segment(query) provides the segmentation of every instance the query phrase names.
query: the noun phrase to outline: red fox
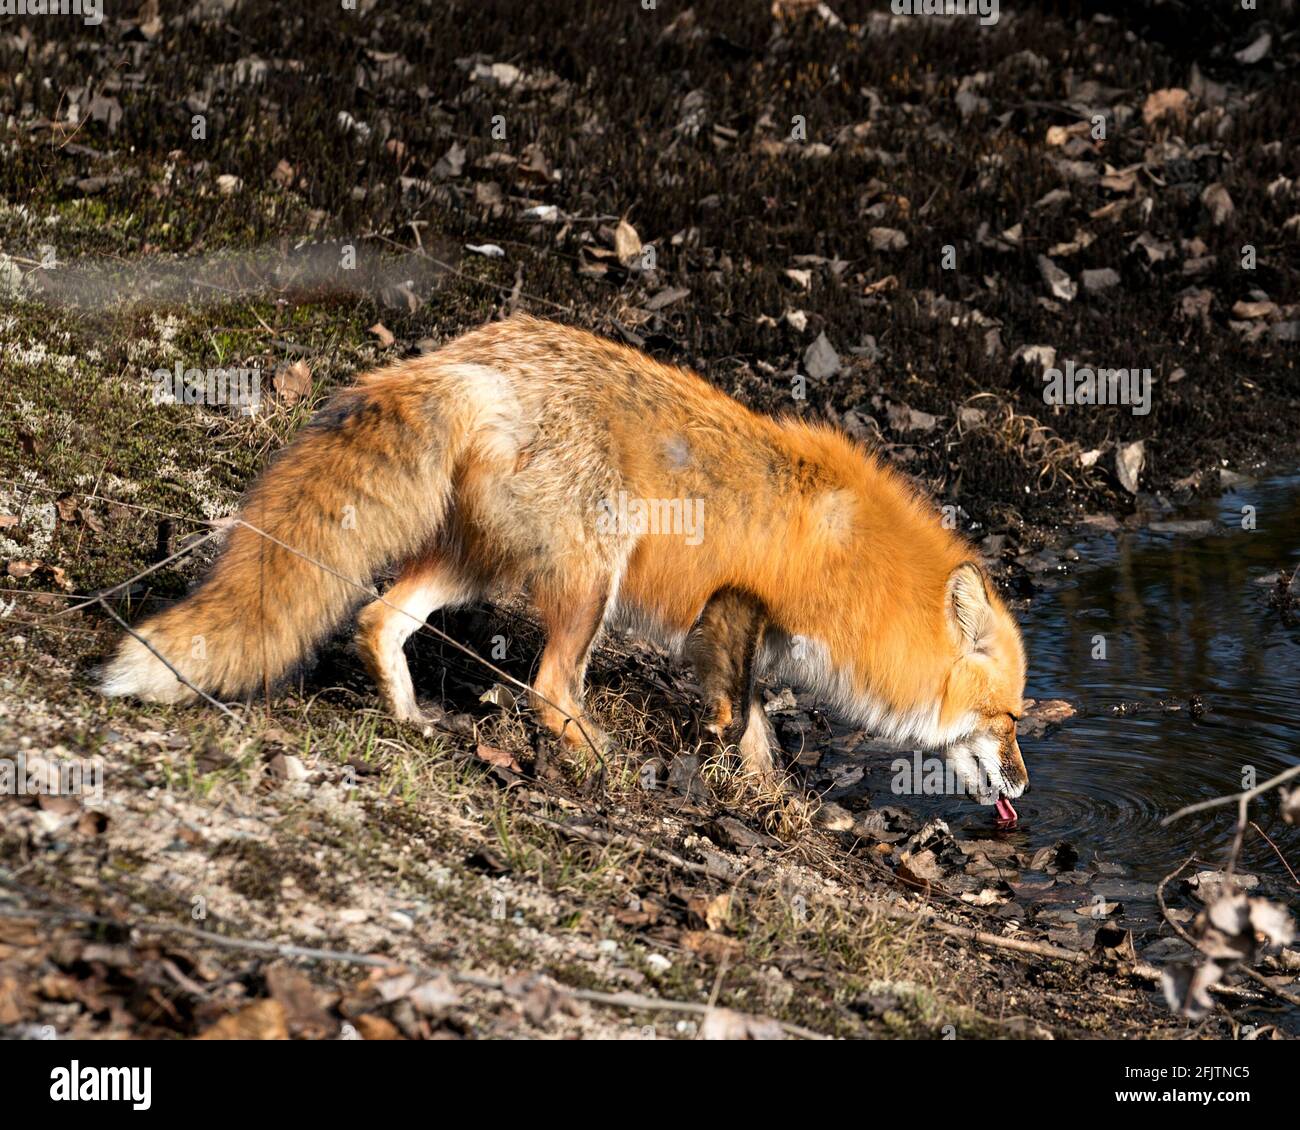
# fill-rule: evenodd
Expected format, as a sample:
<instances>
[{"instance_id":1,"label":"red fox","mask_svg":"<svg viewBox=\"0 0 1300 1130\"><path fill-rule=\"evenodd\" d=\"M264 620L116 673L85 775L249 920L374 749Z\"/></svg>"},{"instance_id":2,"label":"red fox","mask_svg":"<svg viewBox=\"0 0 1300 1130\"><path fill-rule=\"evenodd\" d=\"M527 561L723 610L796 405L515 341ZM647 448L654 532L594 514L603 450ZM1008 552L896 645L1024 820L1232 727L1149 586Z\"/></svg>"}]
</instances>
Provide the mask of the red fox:
<instances>
[{"instance_id":1,"label":"red fox","mask_svg":"<svg viewBox=\"0 0 1300 1130\"><path fill-rule=\"evenodd\" d=\"M235 524L209 578L185 600L142 623L140 635L194 686L224 699L244 696L286 675L354 606L357 592L387 565L401 566L393 587L358 613L358 647L387 707L400 719L421 719L402 645L433 611L508 593L526 593L546 634L531 704L543 724L567 744L605 741L582 708L586 659L602 627L628 626L677 646L694 665L704 694L706 729L722 743L739 748L745 770L762 777L772 773L772 734L755 685L765 675L808 687L872 733L943 752L964 788L1008 820L1028 778L1015 735L1027 667L1018 628L964 540L943 526L933 505L876 456L829 426L757 415L695 374L583 331L521 315L477 329L426 355L363 376L320 410L250 489L240 514L253 528ZM128 635L102 671L102 692L173 703L195 697L145 645Z\"/></svg>"}]
</instances>

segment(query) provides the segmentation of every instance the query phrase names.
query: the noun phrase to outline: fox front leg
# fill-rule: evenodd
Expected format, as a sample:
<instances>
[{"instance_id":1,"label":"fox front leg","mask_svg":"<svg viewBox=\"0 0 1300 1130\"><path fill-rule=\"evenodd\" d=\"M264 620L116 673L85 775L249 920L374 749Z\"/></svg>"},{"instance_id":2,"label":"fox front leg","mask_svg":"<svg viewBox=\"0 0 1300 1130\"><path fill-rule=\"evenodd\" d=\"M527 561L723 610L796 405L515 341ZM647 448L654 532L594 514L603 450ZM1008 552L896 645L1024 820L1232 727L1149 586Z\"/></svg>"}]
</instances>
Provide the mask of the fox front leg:
<instances>
[{"instance_id":1,"label":"fox front leg","mask_svg":"<svg viewBox=\"0 0 1300 1130\"><path fill-rule=\"evenodd\" d=\"M724 747L737 747L746 773L765 779L773 773L769 726L756 691L756 660L767 623L767 612L761 601L746 591L728 587L718 591L710 598L687 636L686 653L701 685L705 706L704 729Z\"/></svg>"}]
</instances>

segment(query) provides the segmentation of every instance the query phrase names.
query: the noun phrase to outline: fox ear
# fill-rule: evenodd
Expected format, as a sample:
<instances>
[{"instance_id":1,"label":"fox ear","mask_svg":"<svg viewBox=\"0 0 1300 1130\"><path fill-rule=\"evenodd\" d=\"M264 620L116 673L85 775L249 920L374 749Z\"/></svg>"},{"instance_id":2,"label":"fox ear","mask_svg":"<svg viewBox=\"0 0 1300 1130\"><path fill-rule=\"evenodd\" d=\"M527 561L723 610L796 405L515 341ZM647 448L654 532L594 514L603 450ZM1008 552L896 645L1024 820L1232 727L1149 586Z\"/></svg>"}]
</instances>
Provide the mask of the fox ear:
<instances>
[{"instance_id":1,"label":"fox ear","mask_svg":"<svg viewBox=\"0 0 1300 1130\"><path fill-rule=\"evenodd\" d=\"M946 588L946 604L951 624L970 650L977 650L989 627L991 620L991 608L983 571L974 562L966 562L956 567L949 576Z\"/></svg>"}]
</instances>

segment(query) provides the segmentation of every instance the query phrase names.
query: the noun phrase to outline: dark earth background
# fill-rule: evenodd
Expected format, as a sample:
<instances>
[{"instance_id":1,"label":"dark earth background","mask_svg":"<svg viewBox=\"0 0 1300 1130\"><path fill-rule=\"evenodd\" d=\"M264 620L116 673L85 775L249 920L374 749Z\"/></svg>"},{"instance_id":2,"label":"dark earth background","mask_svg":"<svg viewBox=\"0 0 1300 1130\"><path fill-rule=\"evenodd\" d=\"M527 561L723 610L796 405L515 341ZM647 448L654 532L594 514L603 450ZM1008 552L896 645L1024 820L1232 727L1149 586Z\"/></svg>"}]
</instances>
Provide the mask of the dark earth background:
<instances>
[{"instance_id":1,"label":"dark earth background","mask_svg":"<svg viewBox=\"0 0 1300 1130\"><path fill-rule=\"evenodd\" d=\"M905 19L889 31L885 4L842 4L835 24L811 12L775 22L766 4L449 4L314 15L280 6L202 2L155 25L111 19L98 31L71 22L0 38L0 107L10 120L0 190L9 201L93 202L95 213L131 218L76 233L74 247L6 212L4 248L39 259L36 243L113 261L295 244L305 235L360 240L360 255L416 248L412 220L452 248L495 242L507 256L464 265L482 284L374 310L401 343L448 336L480 322L505 287L547 299L524 307L577 320L698 368L757 407L828 417L885 440L893 457L985 527L1016 528L1079 508L1130 507L1114 475L1115 446L1146 439L1143 488L1213 487L1213 471L1284 459L1296 446L1300 205L1294 195L1297 38L1290 4L1243 12L1234 4L1030 5L988 31L964 20ZM1122 408L1054 409L1043 403L1040 364L1021 359L1029 346L1051 346L1059 359L1152 369L1155 407L1144 417ZM651 279L605 257L622 216L657 253ZM837 354L801 403L790 398L791 377L822 330ZM1079 289L1073 302L1053 297L1036 260L1082 235L1088 246L1050 256ZM1095 111L1107 115L1107 140L1046 144L1048 129L1088 120ZM1119 281L1094 293L1080 286L1081 272L1112 270ZM1212 184L1226 189L1231 209L1218 221L1203 197ZM522 215L537 204L557 206L555 223L529 223ZM1158 90L1191 91L1172 108L1147 101ZM1233 57L1265 37L1269 50L1251 65ZM207 115L206 140L191 139L193 113ZM807 141L788 141L795 114L805 118ZM985 421L961 423L962 405L984 409ZM1243 244L1256 247L1257 269L1241 269ZM956 270L940 268L943 246L956 248ZM781 317L792 309L807 313L803 331ZM502 115L506 139L491 138L494 115ZM238 177L239 188L223 196L220 177ZM1244 317L1238 303L1275 304Z\"/></svg>"},{"instance_id":2,"label":"dark earth background","mask_svg":"<svg viewBox=\"0 0 1300 1130\"><path fill-rule=\"evenodd\" d=\"M692 367L757 409L828 419L880 447L957 515L1014 596L1027 597L1060 568L1069 530L1141 526L1262 474L1294 470L1300 447L1300 199L1296 196L1300 37L1293 3L1008 5L993 29L969 19L890 19L887 4L708 3L364 4L357 11L206 1L114 6L97 29L72 20L0 20L0 553L7 576L0 732L7 748L104 756L112 768L108 807L94 812L67 798L4 798L6 918L0 917L0 1025L21 1034L468 1036L563 1035L713 1035L1226 1036L1294 1031L1296 1019L1247 985L1205 1020L1169 1015L1150 972L1188 949L1153 912L1153 886L1067 843L1033 850L977 829L961 840L889 798L847 793L864 740L793 697L773 714L806 788L846 802L818 815L745 804L719 769L681 755L694 688L655 656L609 644L594 662L599 711L632 751L604 798L553 757L474 664L430 639L414 642L421 694L445 704L444 725L419 735L379 717L355 659L340 642L304 680L233 727L211 713L102 702L87 684L118 628L95 607L54 622L72 598L126 581L233 507L247 482L332 390L362 369L414 353L515 308L580 324ZM256 367L263 375L263 412L151 405L152 371L174 365ZM1047 359L1152 370L1153 410L1045 404L1041 372ZM920 894L953 922L1084 956L1030 960L902 926L886 910ZM478 647L505 633L512 674L528 677L536 634L509 610L480 610L438 622ZM197 924L232 940L281 939L392 960L362 977L355 961L291 962L175 932ZM185 591L210 557L208 546L112 596L128 620ZM624 991L726 1006L699 1017L579 997ZM1068 719L1068 704L1048 704L1035 736ZM1196 892L1178 887L1179 923L1197 913ZM1269 970L1292 977L1300 954L1288 949ZM1277 576L1278 615L1287 617L1289 569ZM1079 908L1101 898L1101 927ZM657 792L636 783L653 762Z\"/></svg>"}]
</instances>

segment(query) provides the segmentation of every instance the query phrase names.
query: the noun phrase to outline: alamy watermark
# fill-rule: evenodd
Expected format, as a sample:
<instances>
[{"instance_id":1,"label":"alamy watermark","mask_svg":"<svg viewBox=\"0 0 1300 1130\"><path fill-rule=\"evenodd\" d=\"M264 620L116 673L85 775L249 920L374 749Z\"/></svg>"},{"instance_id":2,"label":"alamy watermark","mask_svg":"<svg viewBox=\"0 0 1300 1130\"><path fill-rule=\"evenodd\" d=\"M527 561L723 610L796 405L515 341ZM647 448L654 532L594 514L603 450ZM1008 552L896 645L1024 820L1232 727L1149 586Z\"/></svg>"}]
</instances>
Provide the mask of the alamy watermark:
<instances>
[{"instance_id":1,"label":"alamy watermark","mask_svg":"<svg viewBox=\"0 0 1300 1130\"><path fill-rule=\"evenodd\" d=\"M115 1067L88 1065L83 1066L75 1058L66 1066L54 1067L50 1073L49 1097L53 1102L85 1101L130 1103L133 1110L149 1110L151 1106L151 1067Z\"/></svg>"},{"instance_id":2,"label":"alamy watermark","mask_svg":"<svg viewBox=\"0 0 1300 1130\"><path fill-rule=\"evenodd\" d=\"M0 758L0 795L21 796L50 796L81 797L93 804L103 800L103 758L83 759L55 759L36 756L30 758L20 751L14 758Z\"/></svg>"},{"instance_id":3,"label":"alamy watermark","mask_svg":"<svg viewBox=\"0 0 1300 1130\"><path fill-rule=\"evenodd\" d=\"M925 757L918 751L913 753L911 758L898 757L891 764L891 792L897 796L951 796L988 794L995 791L992 780L981 765L977 766L977 782L974 787L968 786L953 764L945 758L937 756Z\"/></svg>"},{"instance_id":4,"label":"alamy watermark","mask_svg":"<svg viewBox=\"0 0 1300 1130\"><path fill-rule=\"evenodd\" d=\"M223 367L203 369L193 368L187 369L178 361L173 370L159 369L153 372L152 404L176 404L237 407L246 415L254 414L261 402L261 370L257 368L233 368Z\"/></svg>"},{"instance_id":5,"label":"alamy watermark","mask_svg":"<svg viewBox=\"0 0 1300 1130\"><path fill-rule=\"evenodd\" d=\"M103 0L0 0L0 16L19 16L34 17L79 15L87 26L98 26L103 20Z\"/></svg>"},{"instance_id":6,"label":"alamy watermark","mask_svg":"<svg viewBox=\"0 0 1300 1130\"><path fill-rule=\"evenodd\" d=\"M603 499L596 505L596 531L603 535L639 535L643 534L684 536L685 545L696 546L702 544L704 523L704 500L699 498L653 499L632 498L624 491L620 491L616 499Z\"/></svg>"},{"instance_id":7,"label":"alamy watermark","mask_svg":"<svg viewBox=\"0 0 1300 1130\"><path fill-rule=\"evenodd\" d=\"M963 16L974 15L979 17L980 25L989 26L997 23L1000 15L999 0L891 0L890 8L894 15L921 16Z\"/></svg>"},{"instance_id":8,"label":"alamy watermark","mask_svg":"<svg viewBox=\"0 0 1300 1130\"><path fill-rule=\"evenodd\" d=\"M1044 402L1049 405L1129 405L1133 415L1147 415L1151 409L1151 388L1152 378L1150 369L1119 369L1078 366L1071 360L1066 362L1064 371L1055 367L1046 368L1041 375L1045 385L1043 393Z\"/></svg>"}]
</instances>

